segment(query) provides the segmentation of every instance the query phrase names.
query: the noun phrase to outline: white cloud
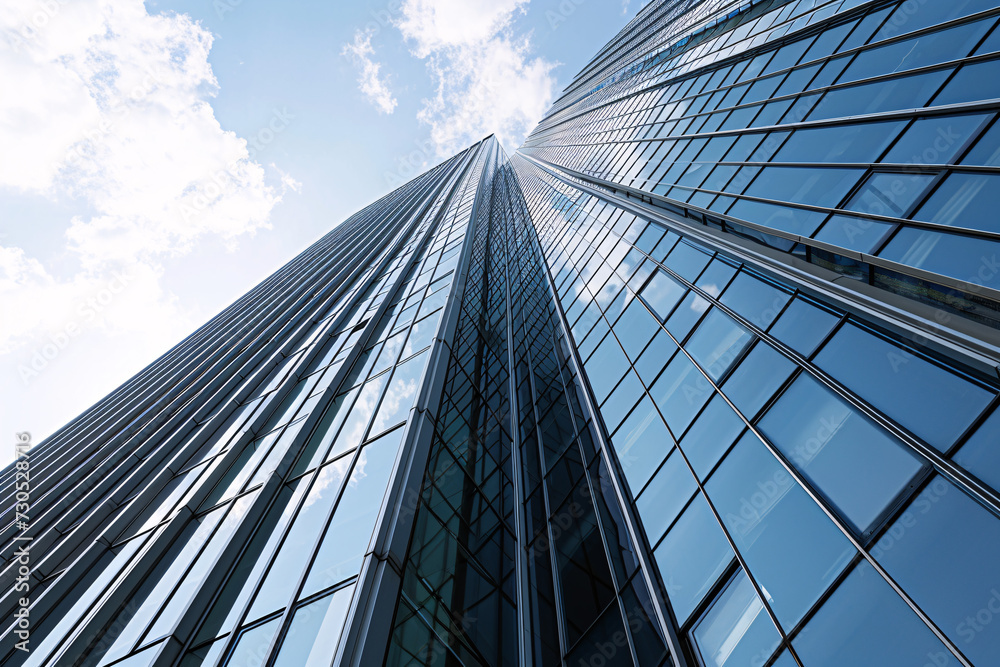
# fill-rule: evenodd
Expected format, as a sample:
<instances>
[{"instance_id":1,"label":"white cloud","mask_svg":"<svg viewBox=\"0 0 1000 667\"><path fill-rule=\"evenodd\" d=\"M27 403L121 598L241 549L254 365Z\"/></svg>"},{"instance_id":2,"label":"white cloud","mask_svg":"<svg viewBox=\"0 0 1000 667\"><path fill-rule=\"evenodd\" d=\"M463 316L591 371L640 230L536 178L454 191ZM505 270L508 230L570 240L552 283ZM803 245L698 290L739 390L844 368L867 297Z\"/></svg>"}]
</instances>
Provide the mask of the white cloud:
<instances>
[{"instance_id":1,"label":"white cloud","mask_svg":"<svg viewBox=\"0 0 1000 667\"><path fill-rule=\"evenodd\" d=\"M397 26L409 42L414 55L425 60L436 86L436 95L425 102L418 118L430 126L432 139L439 156L447 156L493 132L507 148L516 148L541 118L552 102L556 80L551 73L557 64L540 57L533 57L529 35L515 36L512 24L517 13L525 10L529 0L404 0Z\"/></svg>"},{"instance_id":2,"label":"white cloud","mask_svg":"<svg viewBox=\"0 0 1000 667\"><path fill-rule=\"evenodd\" d=\"M222 129L209 102L219 88L208 59L213 36L185 14L148 14L142 0L6 0L0 8L0 79L13 94L0 96L0 190L72 201L79 214L67 221L66 248L58 275L17 248L0 248L0 299L18 305L19 318L6 318L0 329L0 351L10 351L34 335L71 324L106 326L110 332L145 331L154 337L178 334L177 304L160 286L161 259L189 252L203 237L216 236L228 242L268 227L270 213L286 191L298 185L290 176L270 174L250 156L246 140ZM115 272L124 270L135 277L99 318L81 317L81 304L112 281ZM12 220L13 225L32 224L27 220Z\"/></svg>"},{"instance_id":3,"label":"white cloud","mask_svg":"<svg viewBox=\"0 0 1000 667\"><path fill-rule=\"evenodd\" d=\"M398 22L398 27L407 39L415 42L414 54L422 59L446 48L477 46L492 39L499 33L508 27L515 12L525 9L530 0L403 0L402 17Z\"/></svg>"},{"instance_id":4,"label":"white cloud","mask_svg":"<svg viewBox=\"0 0 1000 667\"><path fill-rule=\"evenodd\" d=\"M360 71L358 81L359 89L380 112L386 114L392 114L397 106L397 101L390 90L387 78L381 76L381 65L373 60L374 51L371 42L374 32L357 30L355 34L354 43L343 45L342 54L350 59Z\"/></svg>"}]
</instances>

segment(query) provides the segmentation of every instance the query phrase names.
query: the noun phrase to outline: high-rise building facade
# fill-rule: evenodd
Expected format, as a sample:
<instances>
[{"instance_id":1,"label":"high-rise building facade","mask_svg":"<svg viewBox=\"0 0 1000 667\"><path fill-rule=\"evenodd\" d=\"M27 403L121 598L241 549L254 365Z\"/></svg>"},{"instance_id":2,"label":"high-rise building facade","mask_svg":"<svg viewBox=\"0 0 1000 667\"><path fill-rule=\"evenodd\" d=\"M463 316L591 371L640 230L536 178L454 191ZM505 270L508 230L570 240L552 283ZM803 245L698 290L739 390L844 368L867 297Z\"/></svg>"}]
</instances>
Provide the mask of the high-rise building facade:
<instances>
[{"instance_id":1,"label":"high-rise building facade","mask_svg":"<svg viewBox=\"0 0 1000 667\"><path fill-rule=\"evenodd\" d=\"M355 215L31 454L30 526L16 521L15 467L3 472L1 664L40 667L558 666L791 667L1000 665L1000 170L1000 6L998 0L742 0L654 0L582 70L519 151L509 158L490 137Z\"/></svg>"}]
</instances>

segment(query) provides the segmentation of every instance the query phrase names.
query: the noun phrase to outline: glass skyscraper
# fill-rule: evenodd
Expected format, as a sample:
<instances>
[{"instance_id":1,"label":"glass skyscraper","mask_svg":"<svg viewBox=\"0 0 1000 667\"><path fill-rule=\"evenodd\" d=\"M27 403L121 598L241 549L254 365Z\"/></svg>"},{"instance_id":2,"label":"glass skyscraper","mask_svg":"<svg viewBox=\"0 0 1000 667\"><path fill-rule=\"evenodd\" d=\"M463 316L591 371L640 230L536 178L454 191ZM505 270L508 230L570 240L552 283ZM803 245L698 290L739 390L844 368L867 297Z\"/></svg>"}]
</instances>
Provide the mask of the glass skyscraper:
<instances>
[{"instance_id":1,"label":"glass skyscraper","mask_svg":"<svg viewBox=\"0 0 1000 667\"><path fill-rule=\"evenodd\" d=\"M999 0L654 0L581 71L519 151L510 157L489 137L358 213L108 397L31 452L31 528L15 521L15 468L4 470L0 664L37 667L620 666L658 667L995 667L1000 664L1000 6ZM30 574L21 569L24 544L30 544Z\"/></svg>"}]
</instances>

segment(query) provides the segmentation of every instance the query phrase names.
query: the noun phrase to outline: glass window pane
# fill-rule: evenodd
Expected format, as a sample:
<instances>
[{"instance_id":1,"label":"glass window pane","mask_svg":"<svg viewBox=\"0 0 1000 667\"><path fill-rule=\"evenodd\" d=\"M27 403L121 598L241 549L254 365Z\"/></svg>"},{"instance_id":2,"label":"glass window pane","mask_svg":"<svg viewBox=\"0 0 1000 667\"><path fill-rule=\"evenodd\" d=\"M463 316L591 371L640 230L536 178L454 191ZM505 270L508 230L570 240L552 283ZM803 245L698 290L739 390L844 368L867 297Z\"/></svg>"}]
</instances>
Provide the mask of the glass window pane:
<instances>
[{"instance_id":1,"label":"glass window pane","mask_svg":"<svg viewBox=\"0 0 1000 667\"><path fill-rule=\"evenodd\" d=\"M656 544L690 499L697 489L697 485L687 465L678 450L674 450L639 497L636 503L650 544Z\"/></svg>"},{"instance_id":2,"label":"glass window pane","mask_svg":"<svg viewBox=\"0 0 1000 667\"><path fill-rule=\"evenodd\" d=\"M932 26L996 7L994 0L953 0L949 2L931 2L914 5L899 5L879 32L874 41L886 39Z\"/></svg>"},{"instance_id":3,"label":"glass window pane","mask_svg":"<svg viewBox=\"0 0 1000 667\"><path fill-rule=\"evenodd\" d=\"M710 264L703 273L695 285L704 290L709 294L714 297L721 295L736 273L738 268L716 257Z\"/></svg>"},{"instance_id":4,"label":"glass window pane","mask_svg":"<svg viewBox=\"0 0 1000 667\"><path fill-rule=\"evenodd\" d=\"M925 174L875 173L867 180L860 190L844 207L849 210L876 216L905 217L911 207L921 196L934 179L934 176Z\"/></svg>"},{"instance_id":5,"label":"glass window pane","mask_svg":"<svg viewBox=\"0 0 1000 667\"><path fill-rule=\"evenodd\" d=\"M990 623L1000 611L1000 579L998 575L996 554L1000 551L1000 520L943 478L935 478L917 497L910 507L879 541L872 553L887 571L975 665L992 665L1000 651L1000 634Z\"/></svg>"},{"instance_id":6,"label":"glass window pane","mask_svg":"<svg viewBox=\"0 0 1000 667\"><path fill-rule=\"evenodd\" d=\"M690 338L685 347L699 365L716 381L725 375L754 338L751 333L737 323L723 311L713 308Z\"/></svg>"},{"instance_id":7,"label":"glass window pane","mask_svg":"<svg viewBox=\"0 0 1000 667\"><path fill-rule=\"evenodd\" d=\"M926 202L914 215L914 219L946 225L995 232L1000 231L1000 216L995 215L1000 203L1000 175L953 173L947 177Z\"/></svg>"},{"instance_id":8,"label":"glass window pane","mask_svg":"<svg viewBox=\"0 0 1000 667\"><path fill-rule=\"evenodd\" d=\"M1000 59L963 66L933 101L933 105L938 106L992 99L1000 97Z\"/></svg>"},{"instance_id":9,"label":"glass window pane","mask_svg":"<svg viewBox=\"0 0 1000 667\"><path fill-rule=\"evenodd\" d=\"M683 239L674 248L663 263L683 278L691 282L695 282L711 259L710 255Z\"/></svg>"},{"instance_id":10,"label":"glass window pane","mask_svg":"<svg viewBox=\"0 0 1000 667\"><path fill-rule=\"evenodd\" d=\"M835 163L866 163L875 162L887 146L892 142L904 125L901 121L890 123L873 123L801 130L793 132L785 144L774 157L774 162Z\"/></svg>"},{"instance_id":11,"label":"glass window pane","mask_svg":"<svg viewBox=\"0 0 1000 667\"><path fill-rule=\"evenodd\" d=\"M1000 123L995 123L977 142L971 150L962 161L963 164L989 166L1000 166ZM1000 28L994 33L1000 37Z\"/></svg>"},{"instance_id":12,"label":"glass window pane","mask_svg":"<svg viewBox=\"0 0 1000 667\"><path fill-rule=\"evenodd\" d=\"M760 429L810 483L833 503L860 533L864 533L915 476L922 464L900 443L855 411L834 393L810 375L802 373L760 421Z\"/></svg>"},{"instance_id":13,"label":"glass window pane","mask_svg":"<svg viewBox=\"0 0 1000 667\"><path fill-rule=\"evenodd\" d=\"M831 332L840 320L838 316L828 312L797 296L769 332L776 338L808 358Z\"/></svg>"},{"instance_id":14,"label":"glass window pane","mask_svg":"<svg viewBox=\"0 0 1000 667\"><path fill-rule=\"evenodd\" d=\"M639 294L649 305L654 313L660 317L661 321L666 319L681 300L688 290L670 276L662 271L657 271Z\"/></svg>"},{"instance_id":15,"label":"glass window pane","mask_svg":"<svg viewBox=\"0 0 1000 667\"><path fill-rule=\"evenodd\" d=\"M768 167L763 169L744 194L769 199L825 207L836 207L863 174L863 170L839 168Z\"/></svg>"},{"instance_id":16,"label":"glass window pane","mask_svg":"<svg viewBox=\"0 0 1000 667\"><path fill-rule=\"evenodd\" d=\"M630 371L600 407L600 411L609 433L614 431L639 399L645 392L637 376Z\"/></svg>"},{"instance_id":17,"label":"glass window pane","mask_svg":"<svg viewBox=\"0 0 1000 667\"><path fill-rule=\"evenodd\" d=\"M629 358L633 360L637 359L646 345L660 329L654 317L639 300L633 299L613 327L616 335Z\"/></svg>"},{"instance_id":18,"label":"glass window pane","mask_svg":"<svg viewBox=\"0 0 1000 667\"><path fill-rule=\"evenodd\" d=\"M591 378L596 399L600 404L604 401L630 366L628 359L623 352L614 335L608 335L584 364L587 374Z\"/></svg>"},{"instance_id":19,"label":"glass window pane","mask_svg":"<svg viewBox=\"0 0 1000 667\"><path fill-rule=\"evenodd\" d=\"M728 379L722 388L723 392L748 419L752 419L788 378L796 367L794 363L767 344L759 342Z\"/></svg>"},{"instance_id":20,"label":"glass window pane","mask_svg":"<svg viewBox=\"0 0 1000 667\"><path fill-rule=\"evenodd\" d=\"M878 255L883 258L917 268L994 288L1000 290L1000 268L995 259L1000 253L1000 244L984 239L913 228L903 228Z\"/></svg>"},{"instance_id":21,"label":"glass window pane","mask_svg":"<svg viewBox=\"0 0 1000 667\"><path fill-rule=\"evenodd\" d=\"M816 364L861 397L941 451L945 452L983 411L994 395L985 389L853 324L848 324L840 329L816 357Z\"/></svg>"},{"instance_id":22,"label":"glass window pane","mask_svg":"<svg viewBox=\"0 0 1000 667\"><path fill-rule=\"evenodd\" d=\"M950 74L950 69L900 77L889 80L843 88L828 92L820 103L811 112L807 120L828 119L923 107Z\"/></svg>"},{"instance_id":23,"label":"glass window pane","mask_svg":"<svg viewBox=\"0 0 1000 667\"><path fill-rule=\"evenodd\" d=\"M740 569L736 576L728 585L705 616L695 627L692 632L695 644L706 667L739 667L764 664L780 643L780 637L764 608L764 606L744 571Z\"/></svg>"},{"instance_id":24,"label":"glass window pane","mask_svg":"<svg viewBox=\"0 0 1000 667\"><path fill-rule=\"evenodd\" d=\"M651 385L676 352L678 348L668 334L661 330L656 335L634 365L636 372L647 386Z\"/></svg>"},{"instance_id":25,"label":"glass window pane","mask_svg":"<svg viewBox=\"0 0 1000 667\"><path fill-rule=\"evenodd\" d=\"M342 483L350 469L351 457L345 457L318 470L318 475L301 508L266 577L260 587L247 618L251 620L256 620L272 612L283 608L289 603L296 580L301 576L328 513L338 495Z\"/></svg>"},{"instance_id":26,"label":"glass window pane","mask_svg":"<svg viewBox=\"0 0 1000 667\"><path fill-rule=\"evenodd\" d=\"M996 410L978 429L965 445L955 454L954 461L986 483L991 485L995 490L1000 490L1000 410Z\"/></svg>"},{"instance_id":27,"label":"glass window pane","mask_svg":"<svg viewBox=\"0 0 1000 667\"><path fill-rule=\"evenodd\" d=\"M226 664L230 667L262 667L267 656L269 645L280 627L280 617L264 624L243 632L238 641Z\"/></svg>"},{"instance_id":28,"label":"glass window pane","mask_svg":"<svg viewBox=\"0 0 1000 667\"><path fill-rule=\"evenodd\" d=\"M810 236L819 228L826 216L826 213L767 203L739 199L728 212L730 216L775 229L804 236Z\"/></svg>"},{"instance_id":29,"label":"glass window pane","mask_svg":"<svg viewBox=\"0 0 1000 667\"><path fill-rule=\"evenodd\" d=\"M986 20L929 33L913 38L863 51L851 64L840 79L839 83L869 78L886 74L905 71L967 57L992 24L994 19Z\"/></svg>"},{"instance_id":30,"label":"glass window pane","mask_svg":"<svg viewBox=\"0 0 1000 667\"><path fill-rule=\"evenodd\" d=\"M403 363L397 367L380 405L379 409L372 426L369 437L382 432L391 427L406 420L409 412L416 400L424 370L429 354L426 352Z\"/></svg>"},{"instance_id":31,"label":"glass window pane","mask_svg":"<svg viewBox=\"0 0 1000 667\"><path fill-rule=\"evenodd\" d=\"M557 516L573 518L566 530L553 534L563 608L565 612L567 636L569 643L575 642L597 619L599 615L615 598L614 581L612 577L593 505L589 495L585 493L570 499L556 512ZM576 504L575 512L570 509L570 504ZM612 605L616 611L618 606Z\"/></svg>"},{"instance_id":32,"label":"glass window pane","mask_svg":"<svg viewBox=\"0 0 1000 667\"><path fill-rule=\"evenodd\" d=\"M871 253L880 248L886 237L897 227L892 224L861 217L842 215L837 214L832 216L814 236L815 239L861 253Z\"/></svg>"},{"instance_id":33,"label":"glass window pane","mask_svg":"<svg viewBox=\"0 0 1000 667\"><path fill-rule=\"evenodd\" d=\"M681 303L667 322L666 327L677 339L683 341L710 307L709 302L692 291Z\"/></svg>"},{"instance_id":34,"label":"glass window pane","mask_svg":"<svg viewBox=\"0 0 1000 667\"><path fill-rule=\"evenodd\" d=\"M358 573L366 550L371 540L396 460L404 429L399 429L368 445L361 451L325 536L312 565L300 598L309 596Z\"/></svg>"},{"instance_id":35,"label":"glass window pane","mask_svg":"<svg viewBox=\"0 0 1000 667\"><path fill-rule=\"evenodd\" d=\"M746 426L742 419L732 410L721 395L716 394L682 439L681 447L699 478L703 480L738 438Z\"/></svg>"},{"instance_id":36,"label":"glass window pane","mask_svg":"<svg viewBox=\"0 0 1000 667\"><path fill-rule=\"evenodd\" d=\"M721 300L723 304L731 308L761 329L766 330L780 313L791 296L788 292L745 271L741 271L726 291Z\"/></svg>"},{"instance_id":37,"label":"glass window pane","mask_svg":"<svg viewBox=\"0 0 1000 667\"><path fill-rule=\"evenodd\" d=\"M655 558L666 586L670 604L680 624L684 623L726 569L734 556L722 530L702 495L698 494L654 552Z\"/></svg>"},{"instance_id":38,"label":"glass window pane","mask_svg":"<svg viewBox=\"0 0 1000 667\"><path fill-rule=\"evenodd\" d=\"M612 604L593 625L567 656L566 664L587 664L597 656L601 657L601 667L632 667L633 663L627 635L621 613L617 604ZM585 626L582 630L588 630Z\"/></svg>"},{"instance_id":39,"label":"glass window pane","mask_svg":"<svg viewBox=\"0 0 1000 667\"><path fill-rule=\"evenodd\" d=\"M890 162L912 164L945 164L951 161L955 154L981 125L987 115L964 115L960 116L940 116L916 120L884 158L884 162Z\"/></svg>"},{"instance_id":40,"label":"glass window pane","mask_svg":"<svg viewBox=\"0 0 1000 667\"><path fill-rule=\"evenodd\" d=\"M644 397L634 411L613 436L613 444L624 473L633 493L637 493L642 489L673 446L673 441L649 398Z\"/></svg>"},{"instance_id":41,"label":"glass window pane","mask_svg":"<svg viewBox=\"0 0 1000 667\"><path fill-rule=\"evenodd\" d=\"M772 665L771 667L798 667L798 663L794 659L789 651L785 651Z\"/></svg>"},{"instance_id":42,"label":"glass window pane","mask_svg":"<svg viewBox=\"0 0 1000 667\"><path fill-rule=\"evenodd\" d=\"M683 433L714 392L709 382L689 359L684 354L678 354L668 366L652 388L650 393L663 415L668 425L673 433Z\"/></svg>"},{"instance_id":43,"label":"glass window pane","mask_svg":"<svg viewBox=\"0 0 1000 667\"><path fill-rule=\"evenodd\" d=\"M321 599L304 606L296 610L273 667L329 667L336 653L355 587L349 586Z\"/></svg>"},{"instance_id":44,"label":"glass window pane","mask_svg":"<svg viewBox=\"0 0 1000 667\"><path fill-rule=\"evenodd\" d=\"M792 643L806 667L842 667L846 665L951 665L951 654L929 629L867 561L862 561L824 604Z\"/></svg>"},{"instance_id":45,"label":"glass window pane","mask_svg":"<svg viewBox=\"0 0 1000 667\"><path fill-rule=\"evenodd\" d=\"M729 454L709 480L706 488L755 578L768 595L771 606L779 620L785 627L792 627L833 582L854 554L853 546L756 437L749 432Z\"/></svg>"}]
</instances>

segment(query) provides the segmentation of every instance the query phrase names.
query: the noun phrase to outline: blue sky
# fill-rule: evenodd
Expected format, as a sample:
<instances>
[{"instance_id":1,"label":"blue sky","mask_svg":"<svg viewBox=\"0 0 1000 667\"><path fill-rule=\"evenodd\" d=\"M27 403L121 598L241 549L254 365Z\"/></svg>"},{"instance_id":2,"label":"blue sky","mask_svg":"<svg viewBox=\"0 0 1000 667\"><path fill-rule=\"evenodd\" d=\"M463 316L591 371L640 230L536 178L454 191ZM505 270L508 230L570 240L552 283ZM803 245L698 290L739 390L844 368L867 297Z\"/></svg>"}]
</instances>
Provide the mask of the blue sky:
<instances>
[{"instance_id":1,"label":"blue sky","mask_svg":"<svg viewBox=\"0 0 1000 667\"><path fill-rule=\"evenodd\" d=\"M575 74L640 8L640 0L403 0L356 2L207 0L6 0L0 10L0 77L15 93L0 100L0 321L0 465L12 459L13 433L28 430L39 441L108 393L353 212L465 146L493 132L512 151Z\"/></svg>"}]
</instances>

